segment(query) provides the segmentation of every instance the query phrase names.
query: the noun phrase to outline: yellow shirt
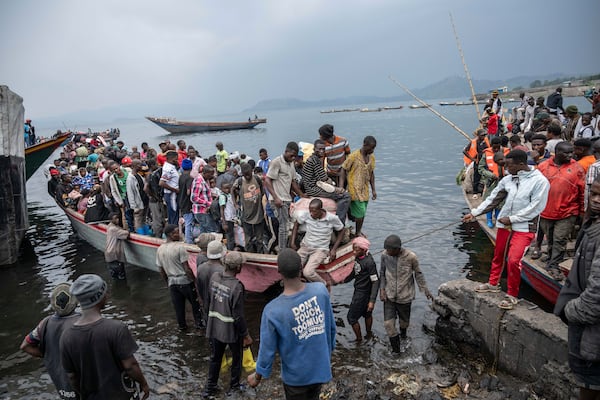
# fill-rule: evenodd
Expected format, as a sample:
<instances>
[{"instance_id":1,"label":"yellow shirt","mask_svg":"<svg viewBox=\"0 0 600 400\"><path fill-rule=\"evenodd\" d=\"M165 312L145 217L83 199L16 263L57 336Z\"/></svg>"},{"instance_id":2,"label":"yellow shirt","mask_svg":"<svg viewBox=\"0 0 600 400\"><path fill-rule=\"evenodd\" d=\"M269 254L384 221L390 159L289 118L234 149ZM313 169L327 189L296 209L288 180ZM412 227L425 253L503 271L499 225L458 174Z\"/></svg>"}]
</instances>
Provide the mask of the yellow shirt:
<instances>
[{"instance_id":1,"label":"yellow shirt","mask_svg":"<svg viewBox=\"0 0 600 400\"><path fill-rule=\"evenodd\" d=\"M373 153L369 155L368 163L365 163L362 155L360 149L351 153L343 163L343 168L346 172L348 185L348 191L353 201L369 201L369 184L371 175L375 168L375 158Z\"/></svg>"}]
</instances>

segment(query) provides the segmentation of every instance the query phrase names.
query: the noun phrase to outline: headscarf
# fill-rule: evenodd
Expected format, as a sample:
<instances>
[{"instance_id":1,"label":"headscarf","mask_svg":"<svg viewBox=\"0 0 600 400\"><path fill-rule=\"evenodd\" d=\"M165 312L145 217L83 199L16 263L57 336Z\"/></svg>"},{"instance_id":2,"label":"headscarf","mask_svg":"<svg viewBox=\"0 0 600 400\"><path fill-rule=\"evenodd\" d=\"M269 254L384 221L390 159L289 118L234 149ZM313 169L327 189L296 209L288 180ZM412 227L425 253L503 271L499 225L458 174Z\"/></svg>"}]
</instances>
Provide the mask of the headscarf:
<instances>
[{"instance_id":1,"label":"headscarf","mask_svg":"<svg viewBox=\"0 0 600 400\"><path fill-rule=\"evenodd\" d=\"M362 249L366 251L368 251L370 246L370 244L369 240L364 237L360 236L354 238L352 242L353 244Z\"/></svg>"}]
</instances>

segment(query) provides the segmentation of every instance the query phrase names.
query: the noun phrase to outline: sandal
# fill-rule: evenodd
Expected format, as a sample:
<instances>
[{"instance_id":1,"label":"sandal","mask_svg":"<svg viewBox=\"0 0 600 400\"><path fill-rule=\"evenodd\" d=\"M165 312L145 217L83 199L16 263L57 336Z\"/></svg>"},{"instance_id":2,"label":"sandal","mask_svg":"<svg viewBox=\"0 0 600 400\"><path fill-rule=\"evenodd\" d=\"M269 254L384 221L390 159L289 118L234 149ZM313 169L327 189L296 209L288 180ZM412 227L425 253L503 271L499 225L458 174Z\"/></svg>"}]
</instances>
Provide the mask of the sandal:
<instances>
[{"instance_id":1,"label":"sandal","mask_svg":"<svg viewBox=\"0 0 600 400\"><path fill-rule=\"evenodd\" d=\"M475 292L482 293L497 293L501 291L499 285L495 285L495 286L488 283L478 285L475 289Z\"/></svg>"},{"instance_id":2,"label":"sandal","mask_svg":"<svg viewBox=\"0 0 600 400\"><path fill-rule=\"evenodd\" d=\"M508 310L512 310L518 303L518 299L512 296L508 295L506 295L504 300L501 301L498 306L503 309Z\"/></svg>"},{"instance_id":3,"label":"sandal","mask_svg":"<svg viewBox=\"0 0 600 400\"><path fill-rule=\"evenodd\" d=\"M540 258L542 254L541 249L537 248L534 248L530 256L531 259L538 259Z\"/></svg>"}]
</instances>

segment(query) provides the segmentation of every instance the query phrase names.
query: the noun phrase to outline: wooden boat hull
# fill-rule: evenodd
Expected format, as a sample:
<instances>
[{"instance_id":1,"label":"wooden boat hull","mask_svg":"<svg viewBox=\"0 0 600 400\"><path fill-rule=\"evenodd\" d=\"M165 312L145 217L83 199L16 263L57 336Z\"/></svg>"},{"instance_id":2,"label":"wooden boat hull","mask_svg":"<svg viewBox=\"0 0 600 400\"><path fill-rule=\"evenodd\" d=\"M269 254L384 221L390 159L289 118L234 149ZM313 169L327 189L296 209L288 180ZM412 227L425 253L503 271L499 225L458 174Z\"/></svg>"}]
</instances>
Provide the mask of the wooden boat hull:
<instances>
[{"instance_id":1,"label":"wooden boat hull","mask_svg":"<svg viewBox=\"0 0 600 400\"><path fill-rule=\"evenodd\" d=\"M65 133L53 139L45 141L29 147L25 148L26 174L27 181L36 171L39 167L45 163L49 156L72 135L69 133Z\"/></svg>"},{"instance_id":2,"label":"wooden boat hull","mask_svg":"<svg viewBox=\"0 0 600 400\"><path fill-rule=\"evenodd\" d=\"M150 121L171 133L176 134L197 133L201 132L222 131L234 130L251 129L255 128L258 124L266 123L267 119L257 119L245 122L192 122L178 121L161 118L145 117Z\"/></svg>"},{"instance_id":3,"label":"wooden boat hull","mask_svg":"<svg viewBox=\"0 0 600 400\"><path fill-rule=\"evenodd\" d=\"M249 292L262 293L277 283L282 279L277 270L277 256L251 253L244 253L245 261L241 273L237 276ZM127 263L154 271L158 271L156 264L156 250L165 240L133 233L125 243L125 254ZM321 265L317 271L322 278L333 285L341 283L348 277L354 267L354 258L352 250L352 244L348 243L340 247L337 252L337 257L334 261ZM85 224L84 216L71 209L63 209L73 228L80 238L87 242L100 251L105 251L107 225L103 223ZM189 262L195 273L196 258L201 250L195 245L187 244L186 249L189 255Z\"/></svg>"},{"instance_id":4,"label":"wooden boat hull","mask_svg":"<svg viewBox=\"0 0 600 400\"><path fill-rule=\"evenodd\" d=\"M547 300L553 304L555 304L559 293L562 287L562 283L553 278L545 269L543 263L539 260L532 259L526 254L521 261L522 265L521 274L522 280L524 281L538 293ZM480 215L476 219L481 228L486 234L492 243L495 245L496 235L496 228L489 228L487 225L486 215ZM470 195L463 191L464 196L469 209L475 208L479 203L470 198Z\"/></svg>"}]
</instances>

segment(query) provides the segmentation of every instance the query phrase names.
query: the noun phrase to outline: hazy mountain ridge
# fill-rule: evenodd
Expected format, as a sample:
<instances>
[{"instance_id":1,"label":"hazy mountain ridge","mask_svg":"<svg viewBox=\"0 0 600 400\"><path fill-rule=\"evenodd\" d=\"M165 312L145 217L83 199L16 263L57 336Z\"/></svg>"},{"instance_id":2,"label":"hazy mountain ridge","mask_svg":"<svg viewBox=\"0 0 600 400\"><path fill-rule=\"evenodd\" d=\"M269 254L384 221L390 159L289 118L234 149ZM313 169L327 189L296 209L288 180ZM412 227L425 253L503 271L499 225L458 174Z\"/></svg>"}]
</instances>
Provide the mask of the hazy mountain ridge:
<instances>
[{"instance_id":1,"label":"hazy mountain ridge","mask_svg":"<svg viewBox=\"0 0 600 400\"><path fill-rule=\"evenodd\" d=\"M270 99L262 101L243 111L248 112L283 109L316 107L331 108L349 105L404 101L412 99L408 94L390 97L370 96L356 96L312 101L292 98L282 99ZM471 91L466 77L452 76L424 87L412 91L419 97L425 99L464 98L471 99ZM569 76L563 73L555 73L544 76L521 76L503 80L473 80L473 85L476 93L485 93L496 88L506 86L510 88L521 87L528 88L531 82L535 80L551 80Z\"/></svg>"},{"instance_id":2,"label":"hazy mountain ridge","mask_svg":"<svg viewBox=\"0 0 600 400\"><path fill-rule=\"evenodd\" d=\"M250 107L239 112L217 113L208 110L203 106L192 104L130 104L105 107L97 109L77 111L58 116L34 119L34 123L39 126L55 129L79 129L96 124L111 124L118 125L119 120L141 119L146 116L172 116L182 120L191 119L197 119L201 115L219 120L227 120L228 115L243 113L258 114L264 115L265 111L301 108L314 108L329 109L352 105L364 105L378 103L390 103L411 100L410 96L403 94L391 97L373 96L368 95L316 100L306 100L295 98L280 98L263 100ZM466 77L451 76L430 85L417 89L412 89L416 95L424 99L462 98L466 100L471 99L471 93ZM486 93L495 88L506 86L510 88L521 87L527 88L535 80L546 81L576 75L574 74L555 73L543 76L521 76L503 80L493 80L475 79L473 83L476 93Z\"/></svg>"}]
</instances>

